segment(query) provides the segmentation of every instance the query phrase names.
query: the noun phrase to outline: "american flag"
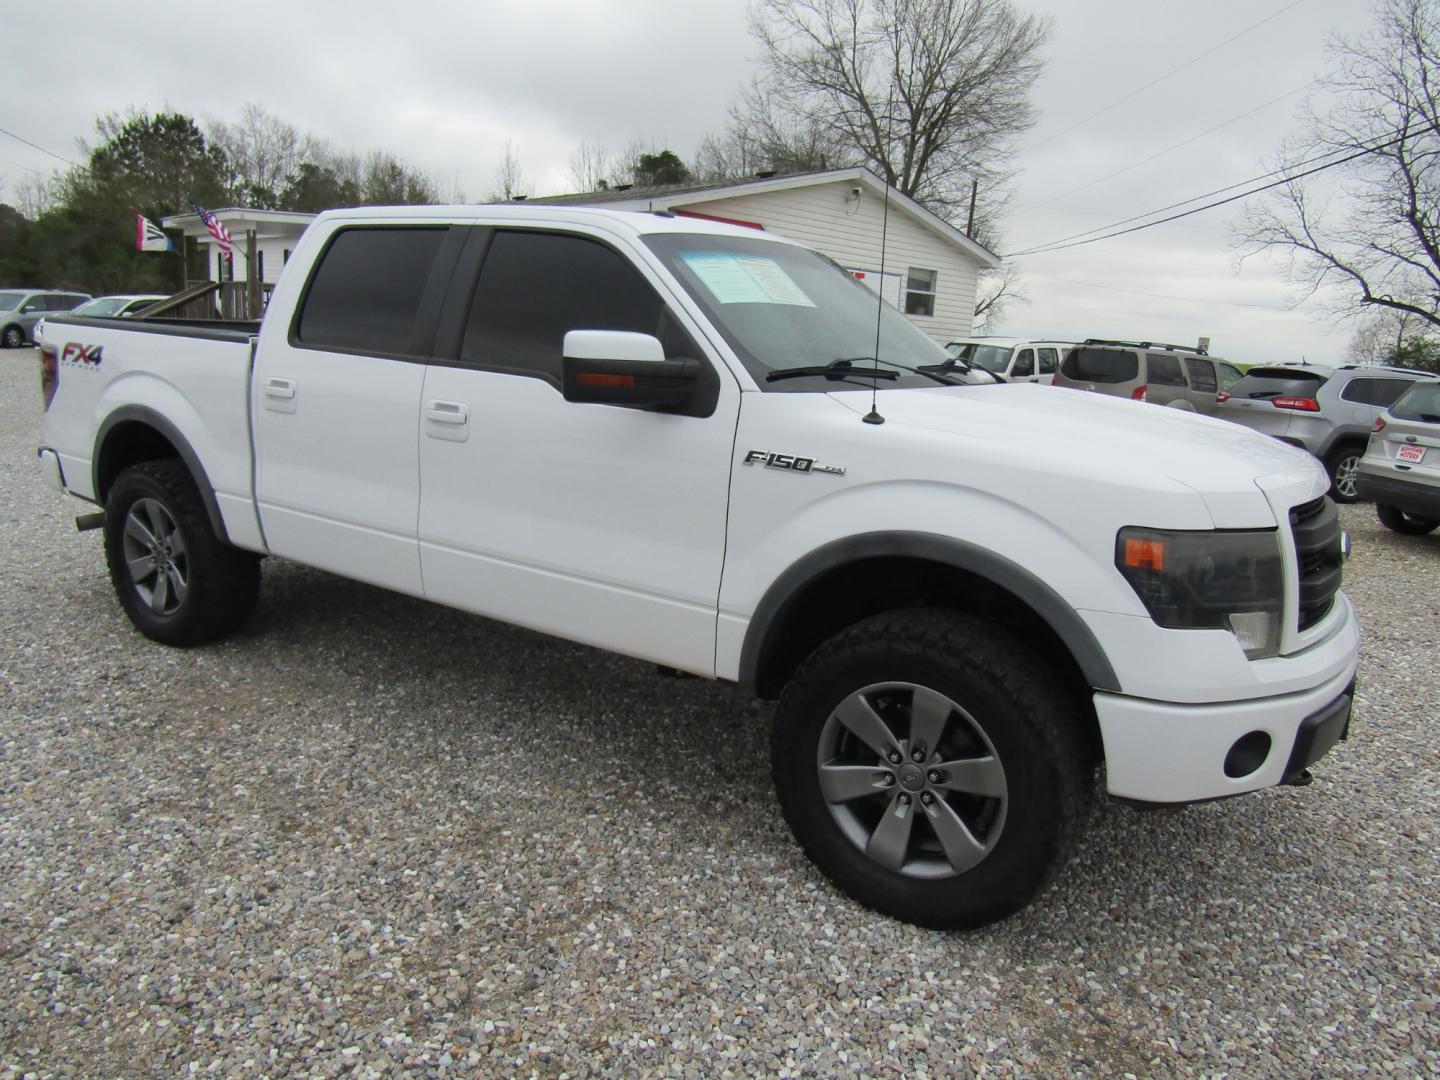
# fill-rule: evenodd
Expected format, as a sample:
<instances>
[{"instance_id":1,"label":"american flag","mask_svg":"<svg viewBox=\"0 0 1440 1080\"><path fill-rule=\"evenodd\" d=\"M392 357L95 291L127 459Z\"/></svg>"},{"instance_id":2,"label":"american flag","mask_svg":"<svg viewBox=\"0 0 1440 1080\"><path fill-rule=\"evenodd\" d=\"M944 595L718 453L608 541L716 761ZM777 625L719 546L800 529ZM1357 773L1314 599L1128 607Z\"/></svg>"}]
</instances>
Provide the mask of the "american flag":
<instances>
[{"instance_id":1,"label":"american flag","mask_svg":"<svg viewBox=\"0 0 1440 1080\"><path fill-rule=\"evenodd\" d=\"M228 260L233 259L233 238L227 228L210 212L202 208L192 198L191 206L207 229L215 239L219 248Z\"/></svg>"}]
</instances>

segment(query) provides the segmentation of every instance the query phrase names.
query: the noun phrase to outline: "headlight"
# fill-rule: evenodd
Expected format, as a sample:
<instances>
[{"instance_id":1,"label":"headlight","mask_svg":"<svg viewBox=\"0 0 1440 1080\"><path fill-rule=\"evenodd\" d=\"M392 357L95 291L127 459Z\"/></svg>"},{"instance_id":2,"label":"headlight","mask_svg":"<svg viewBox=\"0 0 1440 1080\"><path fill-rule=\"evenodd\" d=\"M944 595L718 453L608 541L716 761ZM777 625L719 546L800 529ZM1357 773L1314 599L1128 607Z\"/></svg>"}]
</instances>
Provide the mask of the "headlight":
<instances>
[{"instance_id":1,"label":"headlight","mask_svg":"<svg viewBox=\"0 0 1440 1080\"><path fill-rule=\"evenodd\" d=\"M1250 660L1277 655L1278 651L1284 596L1281 558L1277 530L1237 531L1171 531L1126 527L1117 534L1116 564L1158 626L1177 629L1208 628L1229 630L1235 635Z\"/></svg>"}]
</instances>

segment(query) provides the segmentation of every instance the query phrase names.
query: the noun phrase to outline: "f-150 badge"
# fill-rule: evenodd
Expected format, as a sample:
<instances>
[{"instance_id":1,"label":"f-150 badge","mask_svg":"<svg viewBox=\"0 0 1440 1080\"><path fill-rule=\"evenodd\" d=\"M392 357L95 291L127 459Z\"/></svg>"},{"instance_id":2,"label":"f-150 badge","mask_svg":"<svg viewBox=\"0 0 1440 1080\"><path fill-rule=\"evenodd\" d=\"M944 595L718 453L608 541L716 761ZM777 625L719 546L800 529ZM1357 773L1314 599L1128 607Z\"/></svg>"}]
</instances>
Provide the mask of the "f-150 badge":
<instances>
[{"instance_id":1,"label":"f-150 badge","mask_svg":"<svg viewBox=\"0 0 1440 1080\"><path fill-rule=\"evenodd\" d=\"M790 455L751 449L745 456L744 465L762 464L766 467L801 473L817 472L844 476L846 469L842 466L818 463L812 458L796 455Z\"/></svg>"}]
</instances>

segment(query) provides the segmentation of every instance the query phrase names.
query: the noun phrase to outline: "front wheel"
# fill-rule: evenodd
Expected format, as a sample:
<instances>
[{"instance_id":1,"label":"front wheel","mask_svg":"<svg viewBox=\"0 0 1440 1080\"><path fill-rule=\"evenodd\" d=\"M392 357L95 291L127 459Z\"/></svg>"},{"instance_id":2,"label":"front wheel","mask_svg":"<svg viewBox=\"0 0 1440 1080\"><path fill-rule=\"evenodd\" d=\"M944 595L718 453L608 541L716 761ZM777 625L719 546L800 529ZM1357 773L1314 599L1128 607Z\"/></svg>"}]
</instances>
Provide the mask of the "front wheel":
<instances>
[{"instance_id":1,"label":"front wheel","mask_svg":"<svg viewBox=\"0 0 1440 1080\"><path fill-rule=\"evenodd\" d=\"M1376 509L1378 519L1385 526L1395 532L1407 535L1425 535L1440 527L1440 519L1434 519L1411 514L1395 506L1384 504L1377 504Z\"/></svg>"},{"instance_id":2,"label":"front wheel","mask_svg":"<svg viewBox=\"0 0 1440 1080\"><path fill-rule=\"evenodd\" d=\"M124 471L112 484L105 503L105 549L111 579L122 607L134 625L148 637L169 645L194 645L217 639L237 628L251 613L258 599L259 558L223 543L213 532L202 500L185 466L176 459L142 463Z\"/></svg>"},{"instance_id":3,"label":"front wheel","mask_svg":"<svg viewBox=\"0 0 1440 1080\"><path fill-rule=\"evenodd\" d=\"M1353 504L1360 499L1356 486L1359 463L1364 455L1364 447L1343 447L1331 453L1325 461L1332 480L1330 495L1336 503Z\"/></svg>"},{"instance_id":4,"label":"front wheel","mask_svg":"<svg viewBox=\"0 0 1440 1080\"><path fill-rule=\"evenodd\" d=\"M838 634L807 659L782 694L772 737L772 769L782 810L803 850L836 885L869 908L933 929L971 929L1021 910L1049 882L1072 851L1093 800L1093 759L1086 746L1078 710L1055 677L1013 634L972 617L940 610L904 610L872 617Z\"/></svg>"},{"instance_id":5,"label":"front wheel","mask_svg":"<svg viewBox=\"0 0 1440 1080\"><path fill-rule=\"evenodd\" d=\"M23 331L17 326L12 325L6 327L0 337L0 345L6 348L18 348L24 344L25 338Z\"/></svg>"}]
</instances>

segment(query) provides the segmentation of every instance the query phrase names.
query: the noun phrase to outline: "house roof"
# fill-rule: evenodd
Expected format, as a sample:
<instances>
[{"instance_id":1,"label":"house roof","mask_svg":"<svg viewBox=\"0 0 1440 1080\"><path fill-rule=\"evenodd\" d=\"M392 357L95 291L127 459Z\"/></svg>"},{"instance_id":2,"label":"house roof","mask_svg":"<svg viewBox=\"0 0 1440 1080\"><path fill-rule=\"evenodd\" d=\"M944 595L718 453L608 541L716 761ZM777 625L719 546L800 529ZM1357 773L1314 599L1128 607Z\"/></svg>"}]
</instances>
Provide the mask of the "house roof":
<instances>
[{"instance_id":1,"label":"house roof","mask_svg":"<svg viewBox=\"0 0 1440 1080\"><path fill-rule=\"evenodd\" d=\"M615 209L668 210L702 202L768 193L843 181L856 182L889 199L893 205L945 240L955 245L986 267L997 268L1003 265L999 256L911 198L893 189L867 168L858 166L839 169L771 176L761 176L748 180L635 187L524 199L525 203L560 205L602 205Z\"/></svg>"},{"instance_id":2,"label":"house roof","mask_svg":"<svg viewBox=\"0 0 1440 1080\"><path fill-rule=\"evenodd\" d=\"M266 210L243 207L225 207L210 212L234 234L251 229L269 235L293 234L298 236L316 218L315 214L303 212ZM180 229L187 235L205 238L211 236L195 212L165 216L161 222L162 227Z\"/></svg>"}]
</instances>

